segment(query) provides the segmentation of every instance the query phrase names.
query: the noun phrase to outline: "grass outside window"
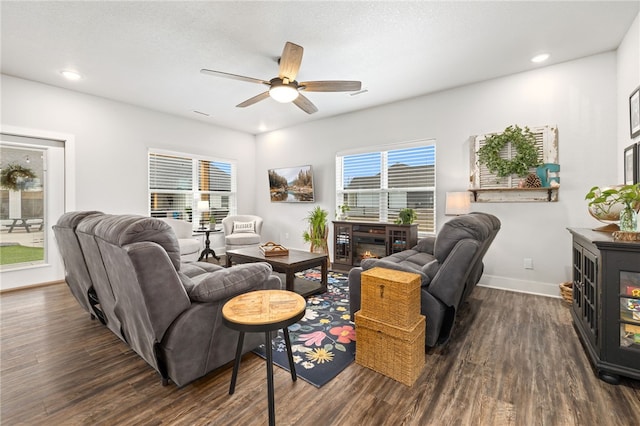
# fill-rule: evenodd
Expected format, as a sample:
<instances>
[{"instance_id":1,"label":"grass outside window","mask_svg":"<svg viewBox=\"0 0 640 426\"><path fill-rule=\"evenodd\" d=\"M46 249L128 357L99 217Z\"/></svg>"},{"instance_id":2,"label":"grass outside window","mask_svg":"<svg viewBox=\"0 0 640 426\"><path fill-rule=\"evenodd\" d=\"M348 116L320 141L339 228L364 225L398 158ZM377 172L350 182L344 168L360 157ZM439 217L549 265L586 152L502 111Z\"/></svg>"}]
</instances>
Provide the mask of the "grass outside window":
<instances>
[{"instance_id":1,"label":"grass outside window","mask_svg":"<svg viewBox=\"0 0 640 426\"><path fill-rule=\"evenodd\" d=\"M27 247L18 244L12 245L0 246L0 265L8 265L13 264L35 262L44 260L44 248L34 247Z\"/></svg>"}]
</instances>

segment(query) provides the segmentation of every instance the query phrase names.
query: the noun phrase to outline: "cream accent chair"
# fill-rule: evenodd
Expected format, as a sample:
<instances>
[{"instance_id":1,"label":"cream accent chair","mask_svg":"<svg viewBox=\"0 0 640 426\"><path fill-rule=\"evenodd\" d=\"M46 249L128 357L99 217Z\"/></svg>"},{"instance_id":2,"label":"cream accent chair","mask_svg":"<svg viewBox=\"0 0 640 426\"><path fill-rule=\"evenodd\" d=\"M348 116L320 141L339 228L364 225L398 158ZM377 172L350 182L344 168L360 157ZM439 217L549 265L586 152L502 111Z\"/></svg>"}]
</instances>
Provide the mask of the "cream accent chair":
<instances>
[{"instance_id":1,"label":"cream accent chair","mask_svg":"<svg viewBox=\"0 0 640 426\"><path fill-rule=\"evenodd\" d=\"M163 221L170 225L177 237L180 249L180 260L183 262L194 262L198 260L202 248L202 244L201 240L193 236L193 224L187 221L169 218L159 218Z\"/></svg>"},{"instance_id":2,"label":"cream accent chair","mask_svg":"<svg viewBox=\"0 0 640 426\"><path fill-rule=\"evenodd\" d=\"M237 215L227 217L222 220L222 224L225 236L225 249L229 250L253 246L259 246L261 242L261 232L263 221L261 217L253 215Z\"/></svg>"}]
</instances>

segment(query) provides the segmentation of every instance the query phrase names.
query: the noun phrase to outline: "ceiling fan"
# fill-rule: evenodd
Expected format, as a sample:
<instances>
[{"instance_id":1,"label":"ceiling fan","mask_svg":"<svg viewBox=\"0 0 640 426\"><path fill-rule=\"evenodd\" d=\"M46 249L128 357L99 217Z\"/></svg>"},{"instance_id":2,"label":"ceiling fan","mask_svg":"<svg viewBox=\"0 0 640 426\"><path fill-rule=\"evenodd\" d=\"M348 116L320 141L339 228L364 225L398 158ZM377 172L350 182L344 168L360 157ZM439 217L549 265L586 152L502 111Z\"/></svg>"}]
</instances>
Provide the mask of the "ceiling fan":
<instances>
[{"instance_id":1,"label":"ceiling fan","mask_svg":"<svg viewBox=\"0 0 640 426\"><path fill-rule=\"evenodd\" d=\"M317 107L307 98L300 91L313 92L344 92L357 91L361 89L361 81L315 81L299 82L295 80L301 64L303 53L303 47L287 41L279 61L279 76L268 81L224 72L205 69L201 69L201 73L215 76L262 84L269 86L269 90L259 94L237 105L237 107L244 108L270 97L279 102L292 102L308 114L312 114L318 111Z\"/></svg>"}]
</instances>

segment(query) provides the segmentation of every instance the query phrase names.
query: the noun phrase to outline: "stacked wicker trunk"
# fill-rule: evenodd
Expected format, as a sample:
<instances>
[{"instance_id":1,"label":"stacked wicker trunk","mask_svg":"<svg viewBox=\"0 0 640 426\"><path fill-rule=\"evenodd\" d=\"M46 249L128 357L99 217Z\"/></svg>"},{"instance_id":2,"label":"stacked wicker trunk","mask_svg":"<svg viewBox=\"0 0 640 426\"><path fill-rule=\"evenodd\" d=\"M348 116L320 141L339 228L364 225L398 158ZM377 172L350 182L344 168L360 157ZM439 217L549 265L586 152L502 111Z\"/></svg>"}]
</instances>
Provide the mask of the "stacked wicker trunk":
<instances>
[{"instance_id":1,"label":"stacked wicker trunk","mask_svg":"<svg viewBox=\"0 0 640 426\"><path fill-rule=\"evenodd\" d=\"M355 320L357 335L356 362L364 366L409 386L413 384L420 374L425 362L425 317L420 314L420 277L416 274L381 268L373 268L362 273L361 300L361 310L355 313Z\"/></svg>"}]
</instances>

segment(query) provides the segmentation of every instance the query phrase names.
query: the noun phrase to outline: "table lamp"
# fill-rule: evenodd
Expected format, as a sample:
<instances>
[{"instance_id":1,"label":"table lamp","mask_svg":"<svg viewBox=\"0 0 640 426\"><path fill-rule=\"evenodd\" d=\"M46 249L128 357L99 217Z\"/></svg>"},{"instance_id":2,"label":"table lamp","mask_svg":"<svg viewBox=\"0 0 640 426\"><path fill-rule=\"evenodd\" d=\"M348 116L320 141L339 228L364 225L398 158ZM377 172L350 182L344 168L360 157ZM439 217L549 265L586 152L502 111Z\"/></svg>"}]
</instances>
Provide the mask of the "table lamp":
<instances>
[{"instance_id":1,"label":"table lamp","mask_svg":"<svg viewBox=\"0 0 640 426\"><path fill-rule=\"evenodd\" d=\"M466 191L464 192L446 192L446 198L445 215L452 216L456 216L470 213L470 193Z\"/></svg>"},{"instance_id":2,"label":"table lamp","mask_svg":"<svg viewBox=\"0 0 640 426\"><path fill-rule=\"evenodd\" d=\"M204 220L204 212L205 212L209 211L210 207L209 206L209 201L204 200L200 200L197 204L197 209L199 213L200 211L200 229L205 229L205 226L206 220Z\"/></svg>"}]
</instances>

